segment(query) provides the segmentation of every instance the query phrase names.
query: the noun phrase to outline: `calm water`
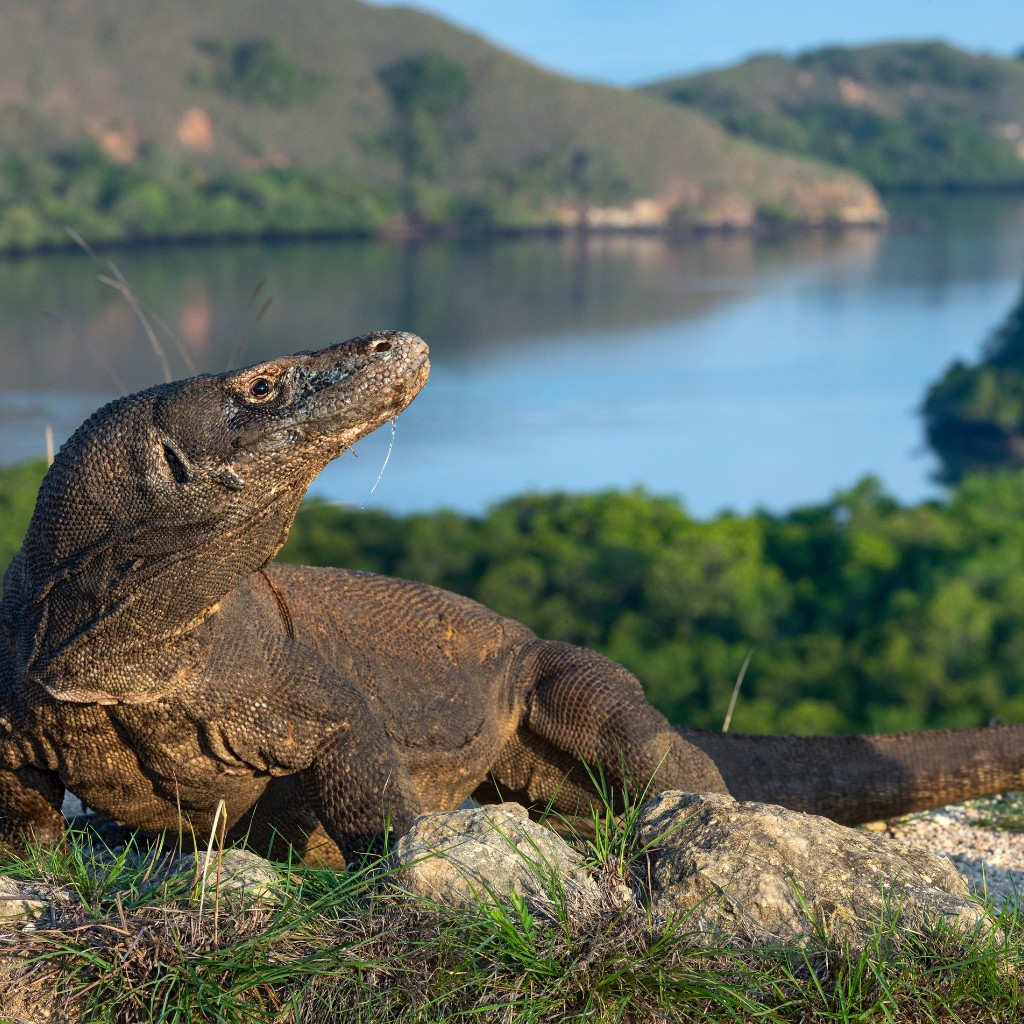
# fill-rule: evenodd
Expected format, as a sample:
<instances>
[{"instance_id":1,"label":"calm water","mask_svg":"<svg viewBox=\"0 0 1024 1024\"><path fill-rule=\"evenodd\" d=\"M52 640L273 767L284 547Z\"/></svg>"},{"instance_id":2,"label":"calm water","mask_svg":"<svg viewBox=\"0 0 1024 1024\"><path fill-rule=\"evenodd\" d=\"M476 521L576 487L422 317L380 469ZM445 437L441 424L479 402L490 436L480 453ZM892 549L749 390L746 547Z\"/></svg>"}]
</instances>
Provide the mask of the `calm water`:
<instances>
[{"instance_id":1,"label":"calm water","mask_svg":"<svg viewBox=\"0 0 1024 1024\"><path fill-rule=\"evenodd\" d=\"M1024 198L951 198L894 201L891 230L761 241L730 236L678 242L655 238L517 240L405 247L378 242L136 250L103 255L99 263L80 253L0 262L0 463L42 455L47 423L60 441L103 400L162 380L162 368L125 299L99 280L110 258L151 313L174 376L238 365L301 348L319 347L380 326L416 330L432 345L433 381L399 423L394 451L371 505L405 511L446 506L472 511L519 491L643 486L654 492L677 494L696 515L818 502L870 472L907 502L938 493L916 410L927 385L956 357L971 358L1018 298L1024 278ZM390 439L386 429L328 468L316 488L330 499L363 504L376 478Z\"/></svg>"}]
</instances>

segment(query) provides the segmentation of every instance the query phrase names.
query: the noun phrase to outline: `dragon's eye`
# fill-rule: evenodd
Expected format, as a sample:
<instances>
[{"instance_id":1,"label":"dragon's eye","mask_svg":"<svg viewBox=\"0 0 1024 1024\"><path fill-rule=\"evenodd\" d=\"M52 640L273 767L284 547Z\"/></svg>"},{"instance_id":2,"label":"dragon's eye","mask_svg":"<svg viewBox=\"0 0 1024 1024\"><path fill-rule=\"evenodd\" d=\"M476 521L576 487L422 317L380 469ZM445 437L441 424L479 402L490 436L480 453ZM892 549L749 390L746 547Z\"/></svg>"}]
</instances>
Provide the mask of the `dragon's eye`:
<instances>
[{"instance_id":1,"label":"dragon's eye","mask_svg":"<svg viewBox=\"0 0 1024 1024\"><path fill-rule=\"evenodd\" d=\"M248 397L254 400L259 401L265 400L271 396L274 390L271 382L266 378L255 378L249 385L248 390Z\"/></svg>"}]
</instances>

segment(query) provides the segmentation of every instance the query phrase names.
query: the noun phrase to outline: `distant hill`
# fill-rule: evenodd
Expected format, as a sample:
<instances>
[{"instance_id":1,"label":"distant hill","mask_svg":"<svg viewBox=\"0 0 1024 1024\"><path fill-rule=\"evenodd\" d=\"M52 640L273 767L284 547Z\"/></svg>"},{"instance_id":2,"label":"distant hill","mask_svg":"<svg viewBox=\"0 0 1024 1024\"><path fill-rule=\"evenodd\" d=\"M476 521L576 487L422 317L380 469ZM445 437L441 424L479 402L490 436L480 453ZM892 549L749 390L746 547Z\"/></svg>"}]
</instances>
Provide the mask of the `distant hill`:
<instances>
[{"instance_id":1,"label":"distant hill","mask_svg":"<svg viewBox=\"0 0 1024 1024\"><path fill-rule=\"evenodd\" d=\"M408 8L376 8L351 0L175 0L5 0L0 41L0 248L26 248L61 241L65 224L92 241L264 233L413 230L440 224L488 229L582 224L599 227L749 227L759 222L856 223L880 218L877 194L859 176L818 162L781 155L731 136L705 116L636 92L576 82L540 69L442 21Z\"/></svg>"},{"instance_id":2,"label":"distant hill","mask_svg":"<svg viewBox=\"0 0 1024 1024\"><path fill-rule=\"evenodd\" d=\"M837 163L858 171L879 187L1024 187L1024 62L968 53L937 41L814 50L789 59L779 55L761 55L724 70L660 81L644 91L706 114L730 131L773 147Z\"/></svg>"}]
</instances>

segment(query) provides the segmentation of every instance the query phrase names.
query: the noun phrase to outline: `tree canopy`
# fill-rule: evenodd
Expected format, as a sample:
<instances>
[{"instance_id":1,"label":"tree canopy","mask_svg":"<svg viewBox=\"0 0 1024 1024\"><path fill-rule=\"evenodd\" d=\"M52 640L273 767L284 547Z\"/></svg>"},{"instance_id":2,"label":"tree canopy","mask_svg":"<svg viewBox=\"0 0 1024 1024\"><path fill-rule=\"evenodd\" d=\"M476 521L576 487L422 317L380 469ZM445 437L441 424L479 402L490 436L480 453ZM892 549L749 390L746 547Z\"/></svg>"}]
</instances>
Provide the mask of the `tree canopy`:
<instances>
[{"instance_id":1,"label":"tree canopy","mask_svg":"<svg viewBox=\"0 0 1024 1024\"><path fill-rule=\"evenodd\" d=\"M959 480L967 474L1024 466L1024 295L1023 291L1018 302L987 342L982 357L977 364L970 365L958 360L929 389L922 407L929 441L942 460L942 476L947 482Z\"/></svg>"},{"instance_id":2,"label":"tree canopy","mask_svg":"<svg viewBox=\"0 0 1024 1024\"><path fill-rule=\"evenodd\" d=\"M673 721L720 729L742 661L753 651L731 728L756 732L836 733L982 724L995 719L1024 722L1024 472L969 477L943 501L903 507L869 477L828 501L784 513L693 519L675 499L631 492L527 495L498 504L479 517L447 511L401 516L306 502L281 557L299 563L344 566L416 579L463 593L526 623L542 636L590 646L623 663L638 675L652 701ZM0 472L0 558L12 558L24 531L44 466L33 464Z\"/></svg>"},{"instance_id":3,"label":"tree canopy","mask_svg":"<svg viewBox=\"0 0 1024 1024\"><path fill-rule=\"evenodd\" d=\"M310 503L300 513L282 557L299 562L344 565L422 580L463 593L529 624L540 635L593 647L624 663L641 678L651 700L674 721L720 728L735 679L748 652L754 649L732 728L768 732L887 731L1024 719L1024 603L1014 598L1024 587L1024 473L968 479L946 501L903 507L870 478L827 502L778 515L722 516L710 521L695 521L675 500L634 491L625 493L528 495L497 505L478 518L443 512L398 518Z\"/></svg>"}]
</instances>

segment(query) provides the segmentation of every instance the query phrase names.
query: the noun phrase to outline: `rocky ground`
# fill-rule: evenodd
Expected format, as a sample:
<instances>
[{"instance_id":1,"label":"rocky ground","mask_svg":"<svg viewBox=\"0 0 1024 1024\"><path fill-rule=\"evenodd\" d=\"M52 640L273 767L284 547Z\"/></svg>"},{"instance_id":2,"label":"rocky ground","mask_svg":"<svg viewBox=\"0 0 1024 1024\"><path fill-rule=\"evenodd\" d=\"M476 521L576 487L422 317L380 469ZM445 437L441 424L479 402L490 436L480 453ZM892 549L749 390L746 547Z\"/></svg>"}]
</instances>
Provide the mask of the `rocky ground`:
<instances>
[{"instance_id":1,"label":"rocky ground","mask_svg":"<svg viewBox=\"0 0 1024 1024\"><path fill-rule=\"evenodd\" d=\"M943 808L888 821L875 822L863 827L933 853L947 856L966 878L971 889L979 895L987 895L1000 908L1008 899L1024 900L1024 821L1018 815L1014 820L1016 831L1007 828L1006 802L998 797ZM64 811L72 820L78 815L79 825L91 820L79 802L70 795ZM1004 827L990 827L987 822L1001 822Z\"/></svg>"}]
</instances>

